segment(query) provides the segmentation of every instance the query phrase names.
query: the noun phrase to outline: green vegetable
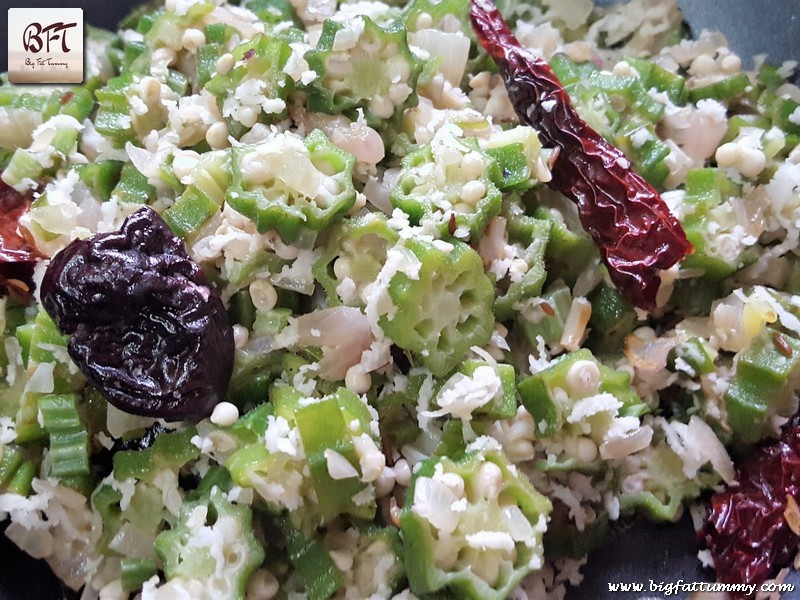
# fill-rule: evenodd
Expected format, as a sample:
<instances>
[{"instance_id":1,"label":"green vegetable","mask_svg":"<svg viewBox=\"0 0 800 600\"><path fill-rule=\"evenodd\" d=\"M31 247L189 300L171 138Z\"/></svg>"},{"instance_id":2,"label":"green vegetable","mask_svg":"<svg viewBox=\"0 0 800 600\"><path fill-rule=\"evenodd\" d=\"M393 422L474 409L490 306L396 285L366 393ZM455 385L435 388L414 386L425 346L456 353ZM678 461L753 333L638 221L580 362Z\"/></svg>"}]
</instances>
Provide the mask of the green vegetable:
<instances>
[{"instance_id":1,"label":"green vegetable","mask_svg":"<svg viewBox=\"0 0 800 600\"><path fill-rule=\"evenodd\" d=\"M363 305L362 296L365 286L375 281L386 259L388 248L394 245L398 239L398 234L388 226L386 218L380 213L370 213L366 216L342 220L333 230L325 251L315 263L313 269L314 277L324 288L329 306L346 305ZM348 277L353 283L352 289L340 287Z\"/></svg>"},{"instance_id":2,"label":"green vegetable","mask_svg":"<svg viewBox=\"0 0 800 600\"><path fill-rule=\"evenodd\" d=\"M179 468L199 456L199 449L191 443L191 438L197 434L196 429L191 426L183 430L159 435L151 447L141 450L121 451L116 453L113 458L114 468L114 477L119 481L134 478L145 481L149 481L165 468Z\"/></svg>"},{"instance_id":3,"label":"green vegetable","mask_svg":"<svg viewBox=\"0 0 800 600\"><path fill-rule=\"evenodd\" d=\"M43 425L49 436L49 449L47 460L49 474L74 485L82 492L88 487L88 477L91 472L89 456L88 432L78 413L76 394L49 394L41 397L38 402L39 411L42 416Z\"/></svg>"},{"instance_id":4,"label":"green vegetable","mask_svg":"<svg viewBox=\"0 0 800 600\"><path fill-rule=\"evenodd\" d=\"M238 145L233 151L233 182L226 195L226 203L255 222L260 233L275 228L286 243L294 242L303 230L318 231L349 210L355 202L355 192L352 180L354 157L333 145L321 130L316 130L302 140L290 134L277 135L270 144L261 143L257 146Z\"/></svg>"},{"instance_id":5,"label":"green vegetable","mask_svg":"<svg viewBox=\"0 0 800 600\"><path fill-rule=\"evenodd\" d=\"M484 273L481 260L477 253L463 242L453 241L450 248L442 249L435 244L418 239L406 240L405 248L421 263L416 279L403 272L396 273L389 283L388 293L396 309L392 316L380 316L380 327L400 347L410 351L437 376L446 375L462 360L471 346L480 346L488 342L494 325L491 304L493 297L493 286Z\"/></svg>"},{"instance_id":6,"label":"green vegetable","mask_svg":"<svg viewBox=\"0 0 800 600\"><path fill-rule=\"evenodd\" d=\"M520 381L518 387L522 403L537 423L536 433L539 438L553 436L565 426L576 402L581 399L600 393L607 393L612 395L620 402L619 411L620 416L639 416L648 410L631 387L629 374L624 371L616 371L599 363L588 349L584 348L558 357L551 366Z\"/></svg>"},{"instance_id":7,"label":"green vegetable","mask_svg":"<svg viewBox=\"0 0 800 600\"><path fill-rule=\"evenodd\" d=\"M305 587L305 592L310 600L325 600L334 594L344 583L344 577L342 571L336 566L317 533L306 536L292 525L287 518L280 519L275 520L284 537L290 561L298 574Z\"/></svg>"},{"instance_id":8,"label":"green vegetable","mask_svg":"<svg viewBox=\"0 0 800 600\"><path fill-rule=\"evenodd\" d=\"M122 202L137 204L147 204L156 199L156 188L148 182L148 178L144 175L131 163L125 163L122 168L119 180L111 192L111 197L117 197Z\"/></svg>"},{"instance_id":9,"label":"green vegetable","mask_svg":"<svg viewBox=\"0 0 800 600\"><path fill-rule=\"evenodd\" d=\"M505 598L524 576L542 565L542 536L551 507L550 501L537 492L526 479L510 466L502 451L484 438L480 438L459 458L432 458L425 461L415 473L408 490L400 521L404 544L404 560L411 590L416 596L446 591L459 597L472 599ZM456 512L451 505L456 502L464 508Z\"/></svg>"},{"instance_id":10,"label":"green vegetable","mask_svg":"<svg viewBox=\"0 0 800 600\"><path fill-rule=\"evenodd\" d=\"M728 423L739 441L754 443L774 434L770 418L775 415L790 416L793 411L793 400L800 381L800 341L794 337L768 327L746 348L735 356L736 368L732 379L724 395Z\"/></svg>"},{"instance_id":11,"label":"green vegetable","mask_svg":"<svg viewBox=\"0 0 800 600\"><path fill-rule=\"evenodd\" d=\"M228 113L232 119L247 128L252 127L259 118L267 122L273 122L285 117L286 100L293 87L293 80L283 71L292 52L286 40L269 34L255 34L252 39L237 46L232 52L234 66L227 73L214 75L205 84L205 89L217 97L224 116ZM242 96L254 96L260 99L254 104L241 102ZM255 111L255 116L245 112L245 108L251 112ZM227 109L229 103L232 107Z\"/></svg>"},{"instance_id":12,"label":"green vegetable","mask_svg":"<svg viewBox=\"0 0 800 600\"><path fill-rule=\"evenodd\" d=\"M409 215L412 224L431 222L445 235L455 233L462 239L478 239L491 218L499 213L501 206L501 195L490 175L491 170L497 170L497 166L493 159L479 149L476 142L468 138L445 137L437 139L405 157L402 164L403 170L391 195L392 206L399 208ZM458 233L458 229L468 229L469 235Z\"/></svg>"},{"instance_id":13,"label":"green vegetable","mask_svg":"<svg viewBox=\"0 0 800 600\"><path fill-rule=\"evenodd\" d=\"M336 398L328 398L296 409L294 415L311 471L311 475L321 517L326 522L342 512L348 512L368 518L374 513L374 502L367 502L361 507L351 499L365 487L360 480L360 469L346 420ZM352 465L354 476L342 479L333 479L329 471L330 452L335 452Z\"/></svg>"},{"instance_id":14,"label":"green vegetable","mask_svg":"<svg viewBox=\"0 0 800 600\"><path fill-rule=\"evenodd\" d=\"M182 504L177 524L157 536L155 543L155 552L162 562L167 580L178 579L195 580L221 597L243 599L249 575L263 562L265 555L263 548L253 532L252 521L252 510L246 506L237 506L226 500L219 488L214 488L208 498ZM203 541L212 535L221 544L220 555Z\"/></svg>"},{"instance_id":15,"label":"green vegetable","mask_svg":"<svg viewBox=\"0 0 800 600\"><path fill-rule=\"evenodd\" d=\"M360 16L345 23L326 19L316 47L304 55L310 69L319 75L308 86L307 107L311 111L346 115L355 121L358 108L363 109L365 118L370 125L379 127L396 114L401 114L403 109L417 105L416 87L422 64L409 49L405 28L398 24L385 28L379 26L366 16ZM341 50L335 43L348 29L356 40Z\"/></svg>"}]
</instances>

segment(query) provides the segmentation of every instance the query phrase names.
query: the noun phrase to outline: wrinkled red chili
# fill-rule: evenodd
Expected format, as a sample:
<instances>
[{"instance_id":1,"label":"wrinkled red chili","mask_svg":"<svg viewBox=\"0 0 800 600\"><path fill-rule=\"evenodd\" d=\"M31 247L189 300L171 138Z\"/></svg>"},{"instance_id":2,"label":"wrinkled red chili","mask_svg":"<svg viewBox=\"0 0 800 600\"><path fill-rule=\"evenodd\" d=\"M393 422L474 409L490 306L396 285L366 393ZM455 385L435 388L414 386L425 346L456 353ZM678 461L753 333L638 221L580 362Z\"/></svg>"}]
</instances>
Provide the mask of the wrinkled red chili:
<instances>
[{"instance_id":1,"label":"wrinkled red chili","mask_svg":"<svg viewBox=\"0 0 800 600\"><path fill-rule=\"evenodd\" d=\"M784 431L779 441L760 448L739 467L736 479L740 484L713 495L707 509L706 521L700 533L701 542L712 554L718 581L726 583L759 584L775 576L781 568L788 566L797 552L800 537L793 532L784 515L788 505L787 494L800 501L800 429L795 422Z\"/></svg>"},{"instance_id":2,"label":"wrinkled red chili","mask_svg":"<svg viewBox=\"0 0 800 600\"><path fill-rule=\"evenodd\" d=\"M496 62L504 79L510 100L520 120L536 129L544 147L557 149L560 155L553 165L550 186L576 202L582 225L598 247L612 280L624 297L635 306L650 310L654 308L660 281L660 271L672 267L693 249L680 224L654 189L631 169L629 160L583 121L572 106L567 93L547 63L530 53L519 44L491 0L472 0L470 10L472 25L482 46Z\"/></svg>"},{"instance_id":3,"label":"wrinkled red chili","mask_svg":"<svg viewBox=\"0 0 800 600\"><path fill-rule=\"evenodd\" d=\"M43 256L37 249L28 231L19 226L19 220L29 209L31 202L30 195L22 195L0 179L0 296L10 295L19 301L27 301L34 288L33 273L35 262Z\"/></svg>"}]
</instances>

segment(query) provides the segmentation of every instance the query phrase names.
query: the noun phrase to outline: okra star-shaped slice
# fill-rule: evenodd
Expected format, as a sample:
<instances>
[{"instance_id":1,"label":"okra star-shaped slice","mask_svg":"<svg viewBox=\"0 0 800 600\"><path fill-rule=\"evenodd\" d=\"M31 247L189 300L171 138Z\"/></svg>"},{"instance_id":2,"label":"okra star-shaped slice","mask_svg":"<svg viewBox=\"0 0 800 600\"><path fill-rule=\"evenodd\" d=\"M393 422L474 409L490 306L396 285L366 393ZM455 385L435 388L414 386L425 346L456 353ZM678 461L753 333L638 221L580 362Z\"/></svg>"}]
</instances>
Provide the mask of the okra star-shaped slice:
<instances>
[{"instance_id":1,"label":"okra star-shaped slice","mask_svg":"<svg viewBox=\"0 0 800 600\"><path fill-rule=\"evenodd\" d=\"M345 23L332 20L325 21L317 47L305 54L310 69L320 75L309 84L307 104L309 111L345 115L356 119L358 108L364 109L364 115L370 126L379 126L406 108L417 105L416 85L423 63L411 52L406 37L406 29L399 24L384 29L365 16L360 16Z\"/></svg>"},{"instance_id":2,"label":"okra star-shaped slice","mask_svg":"<svg viewBox=\"0 0 800 600\"><path fill-rule=\"evenodd\" d=\"M234 209L253 220L261 233L273 229L278 231L284 243L293 243L303 230L319 231L352 207L357 196L351 178L355 160L352 155L334 146L321 130L315 130L305 138L289 133L276 133L257 144L237 146L232 152L233 183L226 195L226 202Z\"/></svg>"},{"instance_id":3,"label":"okra star-shaped slice","mask_svg":"<svg viewBox=\"0 0 800 600\"><path fill-rule=\"evenodd\" d=\"M410 484L400 522L404 542L405 564L412 592L421 596L446 589L457 597L472 599L498 599L507 597L525 575L543 565L542 537L551 508L550 501L534 489L530 482L510 464L497 443L490 438L482 437L473 442L459 458L435 457L428 459L421 464Z\"/></svg>"}]
</instances>

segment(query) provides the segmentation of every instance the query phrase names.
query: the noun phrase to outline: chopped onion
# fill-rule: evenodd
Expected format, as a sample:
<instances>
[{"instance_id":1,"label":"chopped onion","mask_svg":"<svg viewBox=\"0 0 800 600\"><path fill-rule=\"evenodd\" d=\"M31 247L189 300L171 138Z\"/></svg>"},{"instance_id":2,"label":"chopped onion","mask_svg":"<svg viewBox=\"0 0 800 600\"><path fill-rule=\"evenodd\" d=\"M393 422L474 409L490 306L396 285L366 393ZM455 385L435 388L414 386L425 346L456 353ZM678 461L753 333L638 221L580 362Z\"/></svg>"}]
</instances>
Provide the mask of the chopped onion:
<instances>
[{"instance_id":1,"label":"chopped onion","mask_svg":"<svg viewBox=\"0 0 800 600\"><path fill-rule=\"evenodd\" d=\"M489 266L492 262L503 257L507 238L506 228L507 222L505 218L499 216L492 219L487 226L484 235L479 241L477 250L483 261L485 267Z\"/></svg>"},{"instance_id":2,"label":"chopped onion","mask_svg":"<svg viewBox=\"0 0 800 600\"><path fill-rule=\"evenodd\" d=\"M312 312L297 318L298 343L303 346L323 347L323 357L320 362L319 377L328 380L339 380L344 378L348 369L360 361L362 353L369 349L373 339L372 332L367 318L357 307L333 307Z\"/></svg>"},{"instance_id":3,"label":"chopped onion","mask_svg":"<svg viewBox=\"0 0 800 600\"><path fill-rule=\"evenodd\" d=\"M411 44L427 51L432 58L439 58L443 61L438 69L449 83L455 87L459 87L465 71L470 47L470 39L460 32L448 33L433 29L423 29L409 35Z\"/></svg>"},{"instance_id":4,"label":"chopped onion","mask_svg":"<svg viewBox=\"0 0 800 600\"><path fill-rule=\"evenodd\" d=\"M444 533L452 533L458 525L459 515L450 507L459 500L454 493L443 483L428 477L419 477L415 484L413 505L412 510L427 520L435 527Z\"/></svg>"},{"instance_id":5,"label":"chopped onion","mask_svg":"<svg viewBox=\"0 0 800 600\"><path fill-rule=\"evenodd\" d=\"M513 541L524 541L530 539L533 535L533 529L530 523L518 506L514 505L503 507L503 513Z\"/></svg>"}]
</instances>

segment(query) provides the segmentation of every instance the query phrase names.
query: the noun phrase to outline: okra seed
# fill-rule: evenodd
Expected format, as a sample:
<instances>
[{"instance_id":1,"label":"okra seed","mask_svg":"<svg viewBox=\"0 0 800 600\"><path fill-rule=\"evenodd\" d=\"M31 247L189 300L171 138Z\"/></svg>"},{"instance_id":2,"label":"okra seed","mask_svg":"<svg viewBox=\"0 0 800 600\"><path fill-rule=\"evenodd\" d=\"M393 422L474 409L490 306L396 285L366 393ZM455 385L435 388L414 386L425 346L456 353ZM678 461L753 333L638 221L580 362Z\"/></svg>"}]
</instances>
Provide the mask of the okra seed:
<instances>
[{"instance_id":1,"label":"okra seed","mask_svg":"<svg viewBox=\"0 0 800 600\"><path fill-rule=\"evenodd\" d=\"M184 150L175 154L172 165L174 175L180 180L190 174L199 162L200 156L197 152L190 150Z\"/></svg>"},{"instance_id":2,"label":"okra seed","mask_svg":"<svg viewBox=\"0 0 800 600\"><path fill-rule=\"evenodd\" d=\"M258 120L259 112L260 112L257 108L250 106L244 106L238 109L237 120L246 127L253 127Z\"/></svg>"},{"instance_id":3,"label":"okra seed","mask_svg":"<svg viewBox=\"0 0 800 600\"><path fill-rule=\"evenodd\" d=\"M755 177L766 167L766 158L763 152L759 149L747 147L740 147L739 171L746 177Z\"/></svg>"},{"instance_id":4,"label":"okra seed","mask_svg":"<svg viewBox=\"0 0 800 600\"><path fill-rule=\"evenodd\" d=\"M230 53L225 53L217 60L215 68L217 74L225 76L232 68L234 64L234 56Z\"/></svg>"},{"instance_id":5,"label":"okra seed","mask_svg":"<svg viewBox=\"0 0 800 600\"><path fill-rule=\"evenodd\" d=\"M348 261L344 258L340 257L335 260L333 266L333 270L336 278L340 280L350 276L352 274L350 266Z\"/></svg>"},{"instance_id":6,"label":"okra seed","mask_svg":"<svg viewBox=\"0 0 800 600\"><path fill-rule=\"evenodd\" d=\"M206 40L204 33L200 30L195 28L188 28L184 33L181 40L182 46L187 50L192 53L205 44Z\"/></svg>"},{"instance_id":7,"label":"okra seed","mask_svg":"<svg viewBox=\"0 0 800 600\"><path fill-rule=\"evenodd\" d=\"M592 462L597 458L598 452L597 446L594 441L587 437L580 437L577 444L576 453L578 460L583 463L588 463Z\"/></svg>"},{"instance_id":8,"label":"okra seed","mask_svg":"<svg viewBox=\"0 0 800 600\"><path fill-rule=\"evenodd\" d=\"M692 75L705 75L713 73L716 69L716 62L713 57L707 54L701 54L692 61L689 71Z\"/></svg>"},{"instance_id":9,"label":"okra seed","mask_svg":"<svg viewBox=\"0 0 800 600\"><path fill-rule=\"evenodd\" d=\"M277 303L277 292L271 283L262 279L254 281L251 285L249 289L252 301L257 310L266 312L272 310Z\"/></svg>"},{"instance_id":10,"label":"okra seed","mask_svg":"<svg viewBox=\"0 0 800 600\"><path fill-rule=\"evenodd\" d=\"M280 588L280 585L276 577L267 569L257 569L250 578L247 585L247 597L257 598L265 600L270 600L276 596Z\"/></svg>"},{"instance_id":11,"label":"okra seed","mask_svg":"<svg viewBox=\"0 0 800 600\"><path fill-rule=\"evenodd\" d=\"M383 470L375 483L375 489L376 497L382 497L388 495L393 489L396 483L394 468L386 466Z\"/></svg>"},{"instance_id":12,"label":"okra seed","mask_svg":"<svg viewBox=\"0 0 800 600\"><path fill-rule=\"evenodd\" d=\"M235 324L232 328L233 330L234 344L237 349L243 348L249 341L249 330L245 327L239 324Z\"/></svg>"},{"instance_id":13,"label":"okra seed","mask_svg":"<svg viewBox=\"0 0 800 600\"><path fill-rule=\"evenodd\" d=\"M476 475L476 486L478 494L483 498L489 500L493 500L499 495L502 484L502 472L499 466L492 462L484 462L480 467Z\"/></svg>"},{"instance_id":14,"label":"okra seed","mask_svg":"<svg viewBox=\"0 0 800 600\"><path fill-rule=\"evenodd\" d=\"M219 121L210 126L206 133L206 140L212 149L222 149L227 147L229 143L228 138L228 128L225 122Z\"/></svg>"},{"instance_id":15,"label":"okra seed","mask_svg":"<svg viewBox=\"0 0 800 600\"><path fill-rule=\"evenodd\" d=\"M571 394L581 397L596 393L600 380L600 372L598 367L593 361L585 360L577 360L569 369L566 376L566 384Z\"/></svg>"},{"instance_id":16,"label":"okra seed","mask_svg":"<svg viewBox=\"0 0 800 600\"><path fill-rule=\"evenodd\" d=\"M351 216L358 214L366 205L366 196L362 193L357 193L356 198L354 204L348 212L348 215Z\"/></svg>"},{"instance_id":17,"label":"okra seed","mask_svg":"<svg viewBox=\"0 0 800 600\"><path fill-rule=\"evenodd\" d=\"M483 173L485 168L485 164L481 155L476 152L470 152L463 156L461 163L461 171L465 179L470 180L478 179Z\"/></svg>"},{"instance_id":18,"label":"okra seed","mask_svg":"<svg viewBox=\"0 0 800 600\"><path fill-rule=\"evenodd\" d=\"M391 117L394 112L394 106L391 101L386 96L376 95L370 101L368 106L371 113L375 116L383 119Z\"/></svg>"},{"instance_id":19,"label":"okra seed","mask_svg":"<svg viewBox=\"0 0 800 600\"><path fill-rule=\"evenodd\" d=\"M363 368L359 365L354 365L347 370L345 377L345 386L351 391L357 394L362 394L367 392L371 386L371 376L363 371Z\"/></svg>"},{"instance_id":20,"label":"okra seed","mask_svg":"<svg viewBox=\"0 0 800 600\"><path fill-rule=\"evenodd\" d=\"M161 83L155 78L150 76L146 76L141 79L140 84L141 94L144 101L149 105L153 105L161 101Z\"/></svg>"},{"instance_id":21,"label":"okra seed","mask_svg":"<svg viewBox=\"0 0 800 600\"><path fill-rule=\"evenodd\" d=\"M441 30L447 33L458 33L461 29L461 21L455 15L447 13L443 18L440 26Z\"/></svg>"},{"instance_id":22,"label":"okra seed","mask_svg":"<svg viewBox=\"0 0 800 600\"><path fill-rule=\"evenodd\" d=\"M330 194L335 196L340 193L339 184L333 178L329 177L323 181L323 185L326 191Z\"/></svg>"},{"instance_id":23,"label":"okra seed","mask_svg":"<svg viewBox=\"0 0 800 600\"><path fill-rule=\"evenodd\" d=\"M227 427L232 425L239 419L239 412L237 407L233 404L229 402L221 402L215 406L210 417L212 423L221 427Z\"/></svg>"},{"instance_id":24,"label":"okra seed","mask_svg":"<svg viewBox=\"0 0 800 600\"><path fill-rule=\"evenodd\" d=\"M462 187L461 192L462 199L467 203L474 204L478 202L485 194L486 190L485 184L479 180L467 181Z\"/></svg>"},{"instance_id":25,"label":"okra seed","mask_svg":"<svg viewBox=\"0 0 800 600\"><path fill-rule=\"evenodd\" d=\"M426 12L422 12L418 17L416 23L416 29L430 29L433 24L433 20L431 15Z\"/></svg>"},{"instance_id":26,"label":"okra seed","mask_svg":"<svg viewBox=\"0 0 800 600\"><path fill-rule=\"evenodd\" d=\"M411 470L406 460L402 458L395 462L394 469L396 483L404 487L409 485L411 475Z\"/></svg>"},{"instance_id":27,"label":"okra seed","mask_svg":"<svg viewBox=\"0 0 800 600\"><path fill-rule=\"evenodd\" d=\"M495 360L500 361L504 360L505 356L503 350L492 344L485 348L486 350Z\"/></svg>"},{"instance_id":28,"label":"okra seed","mask_svg":"<svg viewBox=\"0 0 800 600\"><path fill-rule=\"evenodd\" d=\"M413 90L405 83L401 83L397 84L392 84L388 91L388 95L391 102L396 106L398 106L405 102Z\"/></svg>"},{"instance_id":29,"label":"okra seed","mask_svg":"<svg viewBox=\"0 0 800 600\"><path fill-rule=\"evenodd\" d=\"M464 497L465 484L463 478L456 473L444 473L440 478L440 480L455 496L460 499Z\"/></svg>"},{"instance_id":30,"label":"okra seed","mask_svg":"<svg viewBox=\"0 0 800 600\"><path fill-rule=\"evenodd\" d=\"M715 158L718 166L722 168L729 168L735 166L739 159L739 146L731 141L720 146L716 149Z\"/></svg>"},{"instance_id":31,"label":"okra seed","mask_svg":"<svg viewBox=\"0 0 800 600\"><path fill-rule=\"evenodd\" d=\"M723 71L727 73L736 73L741 71L742 65L741 59L736 55L730 54L723 58L720 65Z\"/></svg>"}]
</instances>

